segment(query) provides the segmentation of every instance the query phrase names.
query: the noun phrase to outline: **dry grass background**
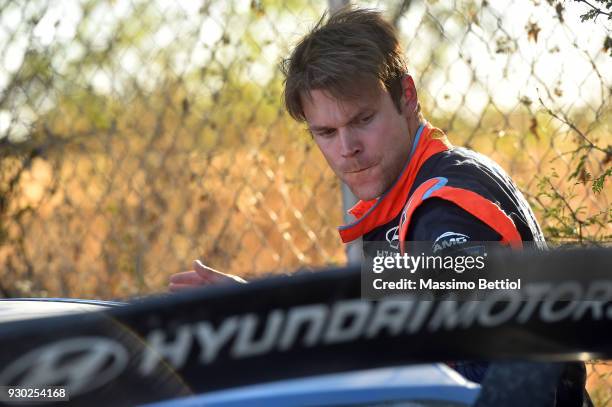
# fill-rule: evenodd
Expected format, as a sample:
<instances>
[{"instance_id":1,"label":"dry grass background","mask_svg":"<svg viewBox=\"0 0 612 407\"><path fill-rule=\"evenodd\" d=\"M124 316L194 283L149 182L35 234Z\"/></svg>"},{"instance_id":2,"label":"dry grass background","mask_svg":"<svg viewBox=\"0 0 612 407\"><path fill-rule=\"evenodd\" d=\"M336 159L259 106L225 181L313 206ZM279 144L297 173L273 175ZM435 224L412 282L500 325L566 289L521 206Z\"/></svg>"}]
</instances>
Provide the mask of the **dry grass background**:
<instances>
[{"instance_id":1,"label":"dry grass background","mask_svg":"<svg viewBox=\"0 0 612 407\"><path fill-rule=\"evenodd\" d=\"M0 25L13 36L0 37L3 51L25 37L29 41L19 67L0 66L3 87L0 99L0 295L5 296L48 296L116 299L164 291L170 274L188 268L195 257L219 269L249 278L270 273L289 273L298 268L345 264L346 257L335 228L342 223L340 187L302 126L292 122L281 108L282 79L276 69L276 62L321 13L326 2L228 2L226 8L207 2L191 11L155 2L95 2L74 0L71 10L82 10L72 38L44 40L34 35L55 5L10 4L0 10ZM572 31L568 21L576 17L542 1L521 15L521 21L505 20L513 11L495 9L486 2L416 2L397 19L426 116L458 145L466 145L493 158L509 172L531 202L549 240L557 242L600 243L612 239L612 192L608 182L598 194L592 190L593 180L605 173L612 163L610 89L608 50L594 50L589 41L604 41L598 35ZM589 386L599 405L607 405L611 396L610 364L590 365ZM489 79L495 72L479 72L480 63L500 63L505 71L530 70L528 83L514 83L507 77L500 81ZM581 59L589 67L579 74L538 70L537 62L553 56L562 64ZM498 88L520 88L523 95L509 107L498 104ZM456 72L460 67L470 80L466 89L454 92L434 86L441 77L445 86L460 82ZM475 112L467 102L484 97L486 107ZM532 97L536 88L543 101Z\"/></svg>"}]
</instances>

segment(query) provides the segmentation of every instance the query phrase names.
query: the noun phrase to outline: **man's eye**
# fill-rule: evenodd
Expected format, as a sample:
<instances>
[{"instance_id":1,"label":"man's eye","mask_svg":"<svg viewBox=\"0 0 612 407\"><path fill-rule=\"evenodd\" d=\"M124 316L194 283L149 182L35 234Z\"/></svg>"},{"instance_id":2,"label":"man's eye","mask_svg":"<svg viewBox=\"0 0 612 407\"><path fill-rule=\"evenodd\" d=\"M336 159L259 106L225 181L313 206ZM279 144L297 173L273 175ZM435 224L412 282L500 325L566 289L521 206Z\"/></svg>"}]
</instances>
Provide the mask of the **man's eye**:
<instances>
[{"instance_id":1,"label":"man's eye","mask_svg":"<svg viewBox=\"0 0 612 407\"><path fill-rule=\"evenodd\" d=\"M374 115L375 114L369 114L371 115L364 116L360 119L361 123L366 124L370 122L373 119Z\"/></svg>"},{"instance_id":2,"label":"man's eye","mask_svg":"<svg viewBox=\"0 0 612 407\"><path fill-rule=\"evenodd\" d=\"M335 130L333 129L329 129L327 130L321 131L316 134L320 137L327 138L331 137L335 134Z\"/></svg>"}]
</instances>

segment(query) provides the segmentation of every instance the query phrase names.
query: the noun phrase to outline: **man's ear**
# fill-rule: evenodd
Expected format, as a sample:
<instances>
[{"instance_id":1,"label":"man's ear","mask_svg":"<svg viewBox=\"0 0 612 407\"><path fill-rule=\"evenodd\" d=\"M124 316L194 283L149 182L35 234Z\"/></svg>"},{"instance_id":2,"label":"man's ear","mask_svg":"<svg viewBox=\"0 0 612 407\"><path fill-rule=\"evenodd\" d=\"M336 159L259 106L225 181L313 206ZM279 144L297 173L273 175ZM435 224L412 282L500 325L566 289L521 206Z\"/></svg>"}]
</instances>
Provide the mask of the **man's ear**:
<instances>
[{"instance_id":1,"label":"man's ear","mask_svg":"<svg viewBox=\"0 0 612 407\"><path fill-rule=\"evenodd\" d=\"M402 88L403 92L402 99L404 107L407 112L417 112L418 108L418 99L415 85L412 77L408 74L403 77L402 82Z\"/></svg>"}]
</instances>

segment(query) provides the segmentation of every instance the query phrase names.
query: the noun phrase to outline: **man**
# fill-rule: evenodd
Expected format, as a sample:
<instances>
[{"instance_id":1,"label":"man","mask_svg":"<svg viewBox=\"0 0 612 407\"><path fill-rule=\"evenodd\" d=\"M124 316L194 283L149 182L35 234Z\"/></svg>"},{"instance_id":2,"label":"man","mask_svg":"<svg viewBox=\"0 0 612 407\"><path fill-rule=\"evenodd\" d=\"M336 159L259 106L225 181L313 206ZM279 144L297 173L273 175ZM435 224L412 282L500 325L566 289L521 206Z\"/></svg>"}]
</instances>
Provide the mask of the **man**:
<instances>
[{"instance_id":1,"label":"man","mask_svg":"<svg viewBox=\"0 0 612 407\"><path fill-rule=\"evenodd\" d=\"M453 149L443 133L426 122L422 114L413 79L407 72L407 66L394 28L382 19L379 13L366 10L346 10L334 15L323 25L323 20L296 47L283 66L285 77L285 105L291 116L307 123L314 140L335 173L361 201L350 211L357 219L355 223L340 228L340 236L346 243L362 236L365 241L384 241L391 231L395 229L393 244L406 241L428 241L441 243L455 235L463 235L461 240L502 241L517 245L522 241L544 241L541 231L526 201L510 179L497 165L485 157L464 149ZM169 288L174 291L195 285L235 280L195 261L193 271L174 275Z\"/></svg>"},{"instance_id":2,"label":"man","mask_svg":"<svg viewBox=\"0 0 612 407\"><path fill-rule=\"evenodd\" d=\"M524 241L534 241L544 245L543 235L527 202L512 181L499 166L484 156L462 148L453 148L443 133L428 123L422 115L413 78L407 74L407 66L394 28L375 11L346 9L319 23L296 47L282 66L286 77L284 97L287 110L294 119L306 122L314 140L333 171L361 201L350 211L356 218L355 222L340 228L340 236L345 243L362 237L365 242L388 242L388 252L407 250L405 242L418 241L432 242L432 251L458 244L465 246L478 241L500 241L505 244L520 247ZM179 273L171 278L170 290L176 291L194 285L233 281L231 276L225 275L196 262L193 271ZM462 364L457 369L471 380L481 381L487 365ZM582 394L583 380L572 391Z\"/></svg>"}]
</instances>

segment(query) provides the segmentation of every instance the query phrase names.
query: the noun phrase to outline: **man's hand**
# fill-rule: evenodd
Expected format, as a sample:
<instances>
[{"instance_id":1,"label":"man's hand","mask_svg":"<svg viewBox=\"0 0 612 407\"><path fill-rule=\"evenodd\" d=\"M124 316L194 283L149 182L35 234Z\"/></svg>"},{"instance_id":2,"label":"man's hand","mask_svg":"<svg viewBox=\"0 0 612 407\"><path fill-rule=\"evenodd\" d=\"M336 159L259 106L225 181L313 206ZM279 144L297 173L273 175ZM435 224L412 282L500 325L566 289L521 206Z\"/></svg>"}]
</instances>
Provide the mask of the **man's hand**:
<instances>
[{"instance_id":1,"label":"man's hand","mask_svg":"<svg viewBox=\"0 0 612 407\"><path fill-rule=\"evenodd\" d=\"M193 270L177 273L171 276L170 279L169 290L172 292L176 292L196 287L222 283L247 283L244 279L230 274L226 274L211 268L205 265L199 260L195 260L193 263Z\"/></svg>"}]
</instances>

